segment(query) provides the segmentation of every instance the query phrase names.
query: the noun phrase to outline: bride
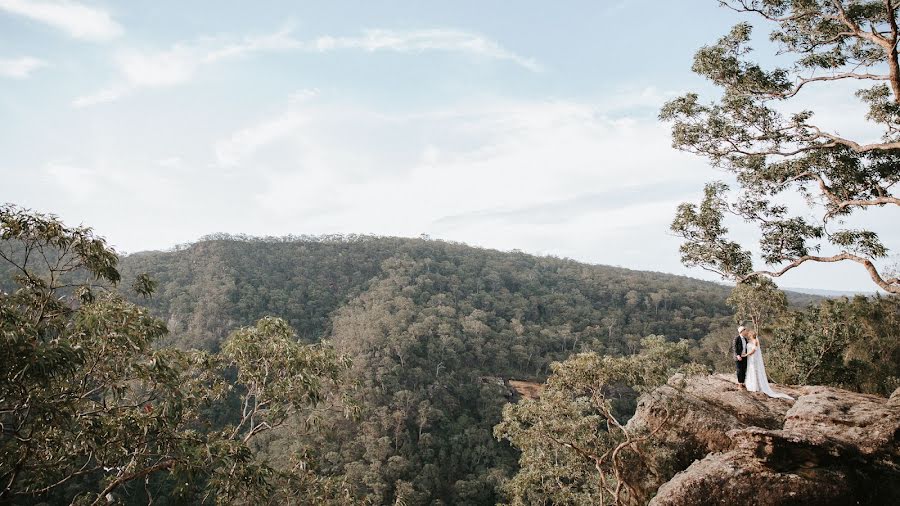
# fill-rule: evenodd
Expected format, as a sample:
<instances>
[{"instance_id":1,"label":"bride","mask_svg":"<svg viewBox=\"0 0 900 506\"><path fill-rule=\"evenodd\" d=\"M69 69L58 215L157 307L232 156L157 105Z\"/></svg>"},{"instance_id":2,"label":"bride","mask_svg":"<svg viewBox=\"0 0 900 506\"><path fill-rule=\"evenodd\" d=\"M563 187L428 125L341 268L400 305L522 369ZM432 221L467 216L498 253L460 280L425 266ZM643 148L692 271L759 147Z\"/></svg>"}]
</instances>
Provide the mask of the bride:
<instances>
[{"instance_id":1,"label":"bride","mask_svg":"<svg viewBox=\"0 0 900 506\"><path fill-rule=\"evenodd\" d=\"M756 332L749 330L748 335L749 339L747 345L746 351L742 356L747 358L747 367L745 383L747 391L762 392L771 397L781 398L790 400L794 400L793 397L783 393L775 392L770 386L768 382L759 341Z\"/></svg>"}]
</instances>

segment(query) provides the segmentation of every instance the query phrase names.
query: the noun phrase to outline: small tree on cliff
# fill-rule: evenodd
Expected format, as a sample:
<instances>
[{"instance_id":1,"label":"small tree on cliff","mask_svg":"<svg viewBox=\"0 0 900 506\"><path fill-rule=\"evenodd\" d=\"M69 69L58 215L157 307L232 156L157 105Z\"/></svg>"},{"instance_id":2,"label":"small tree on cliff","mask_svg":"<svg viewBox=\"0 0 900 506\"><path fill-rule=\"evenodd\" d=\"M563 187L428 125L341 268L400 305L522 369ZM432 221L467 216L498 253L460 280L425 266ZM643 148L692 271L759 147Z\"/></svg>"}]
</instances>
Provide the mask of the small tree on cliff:
<instances>
[{"instance_id":1,"label":"small tree on cliff","mask_svg":"<svg viewBox=\"0 0 900 506\"><path fill-rule=\"evenodd\" d=\"M720 3L737 11L760 17L777 25L769 38L779 46L779 53L795 57L791 67L766 69L749 59L751 27L746 23L739 24L713 45L698 50L692 69L721 88L724 94L718 101L704 105L693 92L665 104L659 117L672 123L673 146L708 158L714 166L733 172L740 188L736 195L729 195L729 187L719 181L708 184L701 204L681 204L671 228L685 240L680 250L685 265L699 266L740 282L761 275L776 277L809 262L856 262L865 268L872 282L889 293L900 294L900 279L885 274L876 263L888 254L876 231L845 226L845 220L868 208L900 205L895 187L900 179L900 64L897 59L900 33L896 0L728 0ZM818 123L812 110L785 115L786 104L815 86L835 85L838 81L866 83L855 95L868 107L867 120L882 133L881 141L873 142L841 136ZM758 226L761 236L759 245L762 258L773 270L754 270L750 252L728 238L723 214L732 213ZM796 192L806 198L809 209L793 210L784 198ZM809 219L810 209L818 218Z\"/></svg>"},{"instance_id":2,"label":"small tree on cliff","mask_svg":"<svg viewBox=\"0 0 900 506\"><path fill-rule=\"evenodd\" d=\"M727 301L735 310L735 317L739 322L748 317L754 329L761 332L781 314L788 306L785 294L768 278L758 278L749 282L738 284L733 290Z\"/></svg>"},{"instance_id":3,"label":"small tree on cliff","mask_svg":"<svg viewBox=\"0 0 900 506\"><path fill-rule=\"evenodd\" d=\"M663 336L648 336L642 340L640 353L621 357L584 353L574 355L564 362L551 364L552 372L540 397L505 405L502 420L493 430L497 438L507 440L521 452L518 472L503 485L511 505L550 504L629 504L644 503L649 499L634 484L642 479L636 473L635 461L645 458L646 443L664 424L637 431L623 425L634 412L634 397L641 392L647 392L664 383L676 372L692 373L707 372L704 368L688 362L688 342L668 343Z\"/></svg>"}]
</instances>

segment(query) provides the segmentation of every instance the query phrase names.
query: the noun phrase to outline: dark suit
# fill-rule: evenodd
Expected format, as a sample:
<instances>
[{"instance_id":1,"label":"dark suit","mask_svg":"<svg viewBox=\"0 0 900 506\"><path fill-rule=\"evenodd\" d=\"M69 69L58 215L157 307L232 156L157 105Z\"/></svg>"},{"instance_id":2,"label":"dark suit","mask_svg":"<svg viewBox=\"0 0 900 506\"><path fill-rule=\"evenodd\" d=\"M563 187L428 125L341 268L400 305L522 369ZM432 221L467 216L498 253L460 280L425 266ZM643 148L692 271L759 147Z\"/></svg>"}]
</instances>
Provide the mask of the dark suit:
<instances>
[{"instance_id":1,"label":"dark suit","mask_svg":"<svg viewBox=\"0 0 900 506\"><path fill-rule=\"evenodd\" d=\"M743 356L741 360L735 360L737 380L739 384L743 384L745 381L747 366L747 358ZM739 356L745 352L745 346L740 335L738 335L734 341L734 354Z\"/></svg>"}]
</instances>

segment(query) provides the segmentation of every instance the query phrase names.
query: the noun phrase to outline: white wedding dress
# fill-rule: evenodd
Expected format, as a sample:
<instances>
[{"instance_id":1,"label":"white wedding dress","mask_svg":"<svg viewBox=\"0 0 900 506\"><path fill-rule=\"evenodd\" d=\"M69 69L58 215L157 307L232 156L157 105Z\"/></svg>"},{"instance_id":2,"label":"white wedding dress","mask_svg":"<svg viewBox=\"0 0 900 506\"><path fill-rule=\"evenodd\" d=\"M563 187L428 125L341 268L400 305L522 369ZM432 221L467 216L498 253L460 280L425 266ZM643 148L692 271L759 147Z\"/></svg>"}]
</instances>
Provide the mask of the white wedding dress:
<instances>
[{"instance_id":1,"label":"white wedding dress","mask_svg":"<svg viewBox=\"0 0 900 506\"><path fill-rule=\"evenodd\" d=\"M747 349L748 356L745 358L748 360L745 384L747 391L762 392L770 397L794 400L794 398L784 393L775 392L770 386L767 379L761 348L751 342L749 342Z\"/></svg>"}]
</instances>

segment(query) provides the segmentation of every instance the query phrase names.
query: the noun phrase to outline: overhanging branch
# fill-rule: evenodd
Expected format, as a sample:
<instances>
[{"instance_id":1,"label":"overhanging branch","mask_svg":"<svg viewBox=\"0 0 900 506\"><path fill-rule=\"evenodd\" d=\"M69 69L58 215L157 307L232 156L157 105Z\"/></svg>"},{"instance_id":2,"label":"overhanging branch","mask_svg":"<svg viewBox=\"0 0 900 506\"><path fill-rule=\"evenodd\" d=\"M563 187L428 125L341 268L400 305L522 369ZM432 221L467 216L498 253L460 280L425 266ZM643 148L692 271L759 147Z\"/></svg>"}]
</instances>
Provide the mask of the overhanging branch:
<instances>
[{"instance_id":1,"label":"overhanging branch","mask_svg":"<svg viewBox=\"0 0 900 506\"><path fill-rule=\"evenodd\" d=\"M855 262L864 266L868 272L872 280L880 287L889 293L896 294L900 294L900 285L897 278L884 279L879 272L877 268L869 259L849 253L845 252L831 256L824 256L806 255L795 259L778 271L770 271L762 270L753 272L738 278L738 282L744 282L755 276L763 275L771 277L779 277L793 269L805 263L810 262L833 263L847 260Z\"/></svg>"}]
</instances>

